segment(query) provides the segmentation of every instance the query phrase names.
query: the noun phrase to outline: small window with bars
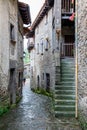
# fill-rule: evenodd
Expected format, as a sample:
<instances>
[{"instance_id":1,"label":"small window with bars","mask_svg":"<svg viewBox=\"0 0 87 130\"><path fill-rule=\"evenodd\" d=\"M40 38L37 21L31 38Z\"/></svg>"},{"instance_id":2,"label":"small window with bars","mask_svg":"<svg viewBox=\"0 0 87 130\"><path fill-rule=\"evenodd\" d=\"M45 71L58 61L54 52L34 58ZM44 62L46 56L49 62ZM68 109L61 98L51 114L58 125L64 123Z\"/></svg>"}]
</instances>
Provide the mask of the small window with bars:
<instances>
[{"instance_id":1,"label":"small window with bars","mask_svg":"<svg viewBox=\"0 0 87 130\"><path fill-rule=\"evenodd\" d=\"M37 48L36 46L37 50L37 54L39 54L39 43L37 43Z\"/></svg>"},{"instance_id":2,"label":"small window with bars","mask_svg":"<svg viewBox=\"0 0 87 130\"><path fill-rule=\"evenodd\" d=\"M12 24L10 24L10 37L11 41L15 41L15 32L14 25Z\"/></svg>"}]
</instances>

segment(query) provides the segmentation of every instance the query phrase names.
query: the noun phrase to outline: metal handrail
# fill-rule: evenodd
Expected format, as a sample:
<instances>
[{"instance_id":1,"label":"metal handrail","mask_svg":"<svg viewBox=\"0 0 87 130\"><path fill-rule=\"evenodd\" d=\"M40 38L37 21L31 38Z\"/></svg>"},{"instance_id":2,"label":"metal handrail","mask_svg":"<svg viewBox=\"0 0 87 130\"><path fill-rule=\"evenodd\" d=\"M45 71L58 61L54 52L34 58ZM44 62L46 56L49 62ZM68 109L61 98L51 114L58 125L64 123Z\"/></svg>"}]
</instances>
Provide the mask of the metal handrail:
<instances>
[{"instance_id":1,"label":"metal handrail","mask_svg":"<svg viewBox=\"0 0 87 130\"><path fill-rule=\"evenodd\" d=\"M74 56L74 43L62 43L61 46L61 56L64 56L62 57L67 56Z\"/></svg>"},{"instance_id":2,"label":"metal handrail","mask_svg":"<svg viewBox=\"0 0 87 130\"><path fill-rule=\"evenodd\" d=\"M71 0L62 0L62 13L67 12L73 12L74 10L74 3L73 5Z\"/></svg>"}]
</instances>

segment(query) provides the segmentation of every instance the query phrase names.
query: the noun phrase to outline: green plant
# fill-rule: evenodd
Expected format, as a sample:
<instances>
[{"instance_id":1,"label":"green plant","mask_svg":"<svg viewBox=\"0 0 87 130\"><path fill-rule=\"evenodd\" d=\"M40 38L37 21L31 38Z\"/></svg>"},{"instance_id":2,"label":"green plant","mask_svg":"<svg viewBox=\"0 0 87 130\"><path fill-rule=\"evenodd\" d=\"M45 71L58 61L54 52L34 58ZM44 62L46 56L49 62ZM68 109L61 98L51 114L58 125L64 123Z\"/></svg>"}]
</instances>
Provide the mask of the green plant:
<instances>
[{"instance_id":1,"label":"green plant","mask_svg":"<svg viewBox=\"0 0 87 130\"><path fill-rule=\"evenodd\" d=\"M87 130L87 122L85 118L81 113L80 111L78 115L80 115L78 117L80 124L80 125L82 128L82 130Z\"/></svg>"},{"instance_id":2,"label":"green plant","mask_svg":"<svg viewBox=\"0 0 87 130\"><path fill-rule=\"evenodd\" d=\"M32 88L31 90L36 93L38 94L42 94L49 97L53 98L53 93L51 92L47 92L45 89L41 88L38 89L38 87L36 88Z\"/></svg>"},{"instance_id":3,"label":"green plant","mask_svg":"<svg viewBox=\"0 0 87 130\"><path fill-rule=\"evenodd\" d=\"M10 109L9 105L5 106L0 106L0 116L7 112L8 112L9 108Z\"/></svg>"},{"instance_id":4,"label":"green plant","mask_svg":"<svg viewBox=\"0 0 87 130\"><path fill-rule=\"evenodd\" d=\"M12 104L12 105L8 102L10 102L8 97L5 101L4 101L0 103L0 116L1 116L5 113L9 111L9 109L11 109L15 108L21 99L22 98L17 96L16 100L16 104Z\"/></svg>"}]
</instances>

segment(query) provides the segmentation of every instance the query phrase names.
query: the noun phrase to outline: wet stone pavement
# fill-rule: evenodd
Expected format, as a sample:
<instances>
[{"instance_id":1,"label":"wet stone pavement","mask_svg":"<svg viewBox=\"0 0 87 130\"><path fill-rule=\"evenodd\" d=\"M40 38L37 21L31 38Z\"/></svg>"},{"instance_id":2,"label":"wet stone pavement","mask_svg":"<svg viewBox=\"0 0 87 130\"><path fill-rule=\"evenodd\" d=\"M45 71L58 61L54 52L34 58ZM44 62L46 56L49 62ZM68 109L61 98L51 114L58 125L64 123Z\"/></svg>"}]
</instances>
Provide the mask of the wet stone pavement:
<instances>
[{"instance_id":1,"label":"wet stone pavement","mask_svg":"<svg viewBox=\"0 0 87 130\"><path fill-rule=\"evenodd\" d=\"M6 114L2 117L0 119L0 130L81 130L81 129L76 119L56 119L53 115L51 111L52 103L50 98L45 96L36 94L31 91L29 87L29 80L27 80L25 86L23 88L23 97L21 101L18 105L17 107L12 110L11 110Z\"/></svg>"}]
</instances>

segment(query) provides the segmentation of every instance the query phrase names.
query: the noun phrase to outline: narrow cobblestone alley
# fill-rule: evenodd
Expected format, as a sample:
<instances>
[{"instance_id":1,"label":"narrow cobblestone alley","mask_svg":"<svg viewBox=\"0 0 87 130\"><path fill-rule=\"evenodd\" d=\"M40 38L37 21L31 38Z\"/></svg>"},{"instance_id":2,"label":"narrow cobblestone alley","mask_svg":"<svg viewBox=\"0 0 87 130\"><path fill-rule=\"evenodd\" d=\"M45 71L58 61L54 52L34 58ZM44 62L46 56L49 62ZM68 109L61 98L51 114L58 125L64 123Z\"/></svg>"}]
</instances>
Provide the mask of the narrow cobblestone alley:
<instances>
[{"instance_id":1,"label":"narrow cobblestone alley","mask_svg":"<svg viewBox=\"0 0 87 130\"><path fill-rule=\"evenodd\" d=\"M28 86L29 86L29 80L27 80L25 85L23 89L23 97L21 101L17 107L17 108L14 109L10 111L2 117L0 119L0 130L81 130L77 121L78 120L72 119L67 120L65 119L55 119L52 115L50 108L51 104L51 100L48 97L41 95L36 94L32 92Z\"/></svg>"}]
</instances>

